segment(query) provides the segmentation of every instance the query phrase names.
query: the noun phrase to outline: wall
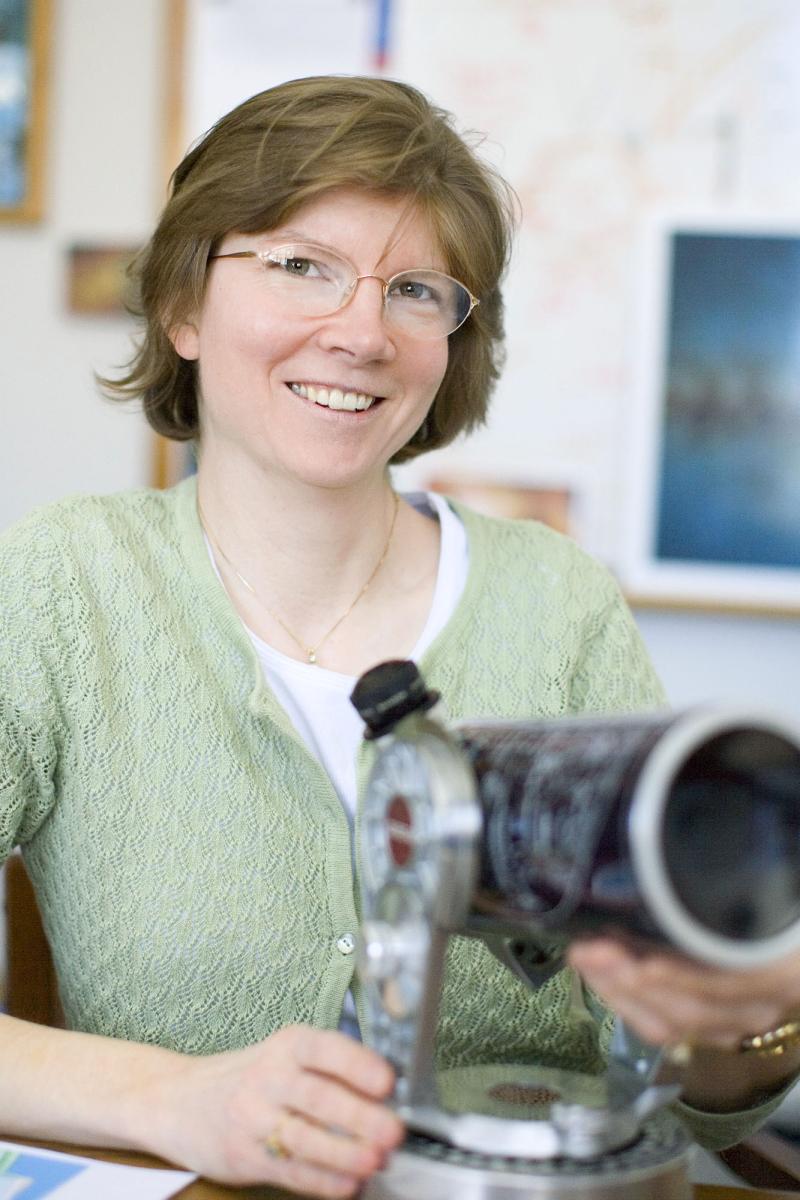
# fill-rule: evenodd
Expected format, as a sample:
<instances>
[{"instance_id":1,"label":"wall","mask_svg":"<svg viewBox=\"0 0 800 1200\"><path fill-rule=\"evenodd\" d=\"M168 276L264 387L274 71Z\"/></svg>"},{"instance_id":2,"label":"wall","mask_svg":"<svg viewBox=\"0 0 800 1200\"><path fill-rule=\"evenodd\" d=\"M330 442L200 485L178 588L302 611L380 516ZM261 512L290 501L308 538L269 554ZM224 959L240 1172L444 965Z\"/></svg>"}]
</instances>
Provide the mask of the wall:
<instances>
[{"instance_id":1,"label":"wall","mask_svg":"<svg viewBox=\"0 0 800 1200\"><path fill-rule=\"evenodd\" d=\"M122 363L130 351L127 319L74 317L65 312L66 250L72 243L136 243L146 235L159 201L159 145L164 66L162 30L165 10L161 0L137 0L136 4L98 0L53 0L52 56L50 78L46 218L41 224L0 227L0 529L38 504L78 490L108 491L141 484L147 479L148 440L140 417L119 411L99 398L91 373Z\"/></svg>"},{"instance_id":2,"label":"wall","mask_svg":"<svg viewBox=\"0 0 800 1200\"><path fill-rule=\"evenodd\" d=\"M708 700L749 706L784 714L800 728L800 698L796 680L800 669L800 620L701 613L692 614L647 609L635 611L636 619L672 703L681 707Z\"/></svg>"}]
</instances>

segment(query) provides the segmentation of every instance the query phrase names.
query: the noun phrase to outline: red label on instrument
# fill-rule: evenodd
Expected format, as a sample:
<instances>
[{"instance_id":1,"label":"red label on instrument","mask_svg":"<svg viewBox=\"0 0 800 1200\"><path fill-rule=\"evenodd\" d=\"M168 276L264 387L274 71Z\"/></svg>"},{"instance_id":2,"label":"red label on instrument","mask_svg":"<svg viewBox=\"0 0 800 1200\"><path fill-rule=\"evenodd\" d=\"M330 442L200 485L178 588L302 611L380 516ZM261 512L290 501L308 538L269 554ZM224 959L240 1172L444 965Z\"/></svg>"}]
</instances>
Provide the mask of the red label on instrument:
<instances>
[{"instance_id":1,"label":"red label on instrument","mask_svg":"<svg viewBox=\"0 0 800 1200\"><path fill-rule=\"evenodd\" d=\"M388 844L391 857L396 866L403 867L407 865L412 857L413 843L413 835L411 810L406 798L399 794L392 797L386 812L388 827Z\"/></svg>"}]
</instances>

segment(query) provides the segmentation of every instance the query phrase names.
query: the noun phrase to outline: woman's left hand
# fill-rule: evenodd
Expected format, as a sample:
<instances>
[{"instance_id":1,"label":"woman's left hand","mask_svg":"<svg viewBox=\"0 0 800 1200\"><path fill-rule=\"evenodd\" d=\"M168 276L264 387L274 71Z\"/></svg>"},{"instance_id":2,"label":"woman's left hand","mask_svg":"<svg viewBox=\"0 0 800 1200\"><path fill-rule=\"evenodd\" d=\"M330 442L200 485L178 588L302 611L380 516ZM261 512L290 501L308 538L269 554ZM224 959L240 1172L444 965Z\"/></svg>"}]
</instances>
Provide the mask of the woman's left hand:
<instances>
[{"instance_id":1,"label":"woman's left hand","mask_svg":"<svg viewBox=\"0 0 800 1200\"><path fill-rule=\"evenodd\" d=\"M776 1057L740 1052L743 1038L781 1026L794 1012L800 1012L800 952L764 967L739 971L725 970L694 962L669 950L629 945L611 936L572 943L567 959L589 985L643 1040L654 1045L688 1044L692 1050L680 1078L682 1099L689 1105L704 1112L728 1112L754 1107L781 1090L800 1070L800 1047L794 1045Z\"/></svg>"},{"instance_id":2,"label":"woman's left hand","mask_svg":"<svg viewBox=\"0 0 800 1200\"><path fill-rule=\"evenodd\" d=\"M731 1049L738 1046L742 1038L780 1025L791 1011L800 1008L800 952L763 967L737 971L703 965L672 952L653 947L630 946L612 937L600 937L572 943L567 959L587 983L643 1040L652 1044L673 1044L686 1041L696 1044Z\"/></svg>"}]
</instances>

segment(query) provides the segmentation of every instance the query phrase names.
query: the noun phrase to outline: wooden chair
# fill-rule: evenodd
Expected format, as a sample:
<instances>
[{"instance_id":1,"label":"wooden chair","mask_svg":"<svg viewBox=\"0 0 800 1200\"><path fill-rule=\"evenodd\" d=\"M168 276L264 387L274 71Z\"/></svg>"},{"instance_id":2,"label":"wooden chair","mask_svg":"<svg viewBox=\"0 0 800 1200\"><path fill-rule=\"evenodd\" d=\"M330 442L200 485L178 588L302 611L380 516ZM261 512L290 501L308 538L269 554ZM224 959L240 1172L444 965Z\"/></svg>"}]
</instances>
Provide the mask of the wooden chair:
<instances>
[{"instance_id":1,"label":"wooden chair","mask_svg":"<svg viewBox=\"0 0 800 1200\"><path fill-rule=\"evenodd\" d=\"M7 966L7 993L6 1008L9 1015L37 1023L60 1027L65 1025L50 948L41 920L35 894L21 856L16 852L7 861L4 868Z\"/></svg>"},{"instance_id":2,"label":"wooden chair","mask_svg":"<svg viewBox=\"0 0 800 1200\"><path fill-rule=\"evenodd\" d=\"M774 1130L764 1129L749 1136L739 1143L718 1153L718 1157L725 1166L751 1187L787 1192L800 1192L800 1148L791 1140Z\"/></svg>"}]
</instances>

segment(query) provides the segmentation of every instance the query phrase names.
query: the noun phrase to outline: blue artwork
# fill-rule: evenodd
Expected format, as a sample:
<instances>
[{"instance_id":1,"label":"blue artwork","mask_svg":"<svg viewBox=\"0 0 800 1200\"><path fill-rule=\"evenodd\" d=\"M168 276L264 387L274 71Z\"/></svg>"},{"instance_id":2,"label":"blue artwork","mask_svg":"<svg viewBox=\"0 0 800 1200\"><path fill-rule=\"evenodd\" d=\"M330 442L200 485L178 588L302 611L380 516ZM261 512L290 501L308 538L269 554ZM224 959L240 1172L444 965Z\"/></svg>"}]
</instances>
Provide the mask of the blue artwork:
<instances>
[{"instance_id":1,"label":"blue artwork","mask_svg":"<svg viewBox=\"0 0 800 1200\"><path fill-rule=\"evenodd\" d=\"M64 1183L86 1169L86 1164L66 1162L37 1155L35 1151L27 1152L1 1151L0 1156L0 1200L42 1200L52 1195Z\"/></svg>"},{"instance_id":2,"label":"blue artwork","mask_svg":"<svg viewBox=\"0 0 800 1200\"><path fill-rule=\"evenodd\" d=\"M743 567L800 568L800 236L680 232L671 237L672 255L654 555L660 561L737 565Z\"/></svg>"},{"instance_id":3,"label":"blue artwork","mask_svg":"<svg viewBox=\"0 0 800 1200\"><path fill-rule=\"evenodd\" d=\"M27 192L26 157L30 104L30 54L28 44L29 3L25 0L0 0L0 207L12 208L22 203Z\"/></svg>"},{"instance_id":4,"label":"blue artwork","mask_svg":"<svg viewBox=\"0 0 800 1200\"><path fill-rule=\"evenodd\" d=\"M378 71L384 70L388 67L390 58L391 0L376 0L377 8L377 17L376 38L374 59L375 67Z\"/></svg>"}]
</instances>

